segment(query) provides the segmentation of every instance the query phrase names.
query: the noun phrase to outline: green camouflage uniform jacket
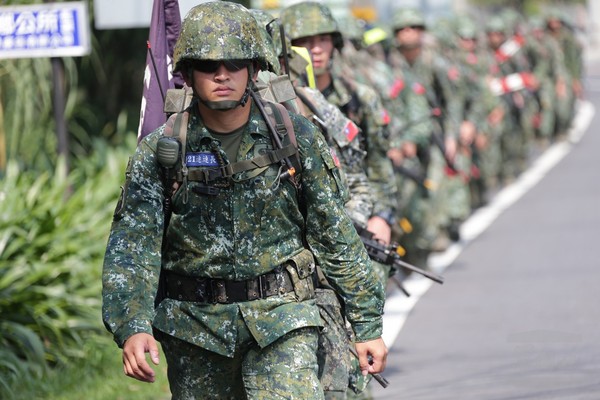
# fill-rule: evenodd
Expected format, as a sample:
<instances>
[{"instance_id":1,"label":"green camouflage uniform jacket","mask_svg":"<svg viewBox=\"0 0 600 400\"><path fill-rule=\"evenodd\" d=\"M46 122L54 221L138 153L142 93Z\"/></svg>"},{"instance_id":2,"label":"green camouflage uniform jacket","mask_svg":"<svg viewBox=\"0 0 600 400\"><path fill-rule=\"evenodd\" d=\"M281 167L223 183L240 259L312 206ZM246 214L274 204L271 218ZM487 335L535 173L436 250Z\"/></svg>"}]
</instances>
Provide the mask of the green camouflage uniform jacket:
<instances>
[{"instance_id":1,"label":"green camouflage uniform jacket","mask_svg":"<svg viewBox=\"0 0 600 400\"><path fill-rule=\"evenodd\" d=\"M320 128L323 135L330 146L335 161L339 163L341 176L348 188L348 198L346 202L346 209L355 225L365 228L368 220L372 214L374 198L372 189L364 169L366 153L362 148L363 134L357 126L341 112L339 108L329 102L319 90L302 85L297 80L294 84L294 100L282 102L290 111L303 115ZM281 76L261 71L258 76L257 87L259 92L264 98L278 100L274 93L278 90L272 87L271 82L276 79L279 83Z\"/></svg>"},{"instance_id":2,"label":"green camouflage uniform jacket","mask_svg":"<svg viewBox=\"0 0 600 400\"><path fill-rule=\"evenodd\" d=\"M233 304L205 304L164 299L155 311L153 304L162 260L163 268L185 275L232 280L245 280L269 272L303 250L303 229L308 244L329 281L344 300L346 316L352 325L358 341L373 340L381 335L384 291L372 272L369 258L362 243L344 209L341 181L329 148L322 136L305 118L291 114L303 169L300 175L302 199L306 206L306 223L300 210L296 190L290 181L279 181L279 164L271 164L261 171L247 171L229 181L222 177L218 195L212 196L195 194L199 182L189 182L187 193L183 184L173 196L173 212L166 236L165 252L161 255L164 217L162 171L157 161L156 148L164 126L146 137L139 145L130 163L122 198L117 207L106 251L103 274L103 320L119 346L134 333L151 333L153 328L225 356L233 356L237 335L230 321L240 312L260 347L267 346L288 332L300 327L321 325L319 312L313 300L298 301L292 294ZM272 148L272 141L258 109L253 103L250 118L244 132L237 159L250 159ZM187 155L195 159L209 152L213 140L197 113L193 112L188 126ZM221 149L221 157L228 163L226 153Z\"/></svg>"},{"instance_id":3,"label":"green camouflage uniform jacket","mask_svg":"<svg viewBox=\"0 0 600 400\"><path fill-rule=\"evenodd\" d=\"M389 121L389 115L383 106L380 98L374 90L367 86L354 81L351 82L332 72L332 85L323 92L327 100L341 109L344 114L358 125L364 134L364 142L361 147L366 151L365 169L375 195L375 202L373 208L373 215L378 215L392 223L397 204L396 199L397 190L392 163L387 156L387 151L390 147L388 127Z\"/></svg>"},{"instance_id":4,"label":"green camouflage uniform jacket","mask_svg":"<svg viewBox=\"0 0 600 400\"><path fill-rule=\"evenodd\" d=\"M361 141L364 133L334 105L329 102L319 90L306 87L296 87L296 93L303 98L297 98L302 104L298 105L302 114L309 118L316 116L303 104L306 100L318 111L324 125L324 137L332 149L335 160L339 162L344 179L348 186L349 198L346 204L346 210L353 221L358 225L364 228L373 211L374 195L364 168L366 153L361 147Z\"/></svg>"},{"instance_id":5,"label":"green camouflage uniform jacket","mask_svg":"<svg viewBox=\"0 0 600 400\"><path fill-rule=\"evenodd\" d=\"M431 107L440 107L443 112L443 128L446 136L458 137L459 128L462 121L463 105L463 93L456 93L454 81L457 77L454 73L458 72L449 61L429 48L424 48L419 56L411 65L397 48L391 48L388 60L394 71L402 75L411 87L418 87L417 91L424 93Z\"/></svg>"},{"instance_id":6,"label":"green camouflage uniform jacket","mask_svg":"<svg viewBox=\"0 0 600 400\"><path fill-rule=\"evenodd\" d=\"M569 28L563 27L558 35L554 36L557 40L564 54L564 58L566 69L573 79L581 80L583 75L583 49L581 44L574 33Z\"/></svg>"}]
</instances>

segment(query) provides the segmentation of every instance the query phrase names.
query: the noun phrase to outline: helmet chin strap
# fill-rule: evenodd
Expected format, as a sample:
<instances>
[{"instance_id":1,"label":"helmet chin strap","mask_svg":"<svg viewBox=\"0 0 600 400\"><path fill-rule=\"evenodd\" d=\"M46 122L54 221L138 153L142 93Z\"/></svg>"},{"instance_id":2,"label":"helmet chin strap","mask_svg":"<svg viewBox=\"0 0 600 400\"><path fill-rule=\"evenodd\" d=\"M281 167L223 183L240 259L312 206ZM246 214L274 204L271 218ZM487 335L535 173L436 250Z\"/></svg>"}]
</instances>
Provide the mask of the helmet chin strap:
<instances>
[{"instance_id":1,"label":"helmet chin strap","mask_svg":"<svg viewBox=\"0 0 600 400\"><path fill-rule=\"evenodd\" d=\"M252 63L248 68L248 80L245 91L239 100L208 101L201 98L196 94L194 89L194 94L198 101L204 105L208 108L212 110L219 111L225 111L234 109L239 106L244 107L248 101L250 94L251 87L252 83L252 77L254 73L254 67Z\"/></svg>"},{"instance_id":2,"label":"helmet chin strap","mask_svg":"<svg viewBox=\"0 0 600 400\"><path fill-rule=\"evenodd\" d=\"M201 103L211 110L222 111L232 110L241 105L243 107L247 103L249 96L248 88L247 87L240 100L209 101L202 99L198 97L199 102Z\"/></svg>"}]
</instances>

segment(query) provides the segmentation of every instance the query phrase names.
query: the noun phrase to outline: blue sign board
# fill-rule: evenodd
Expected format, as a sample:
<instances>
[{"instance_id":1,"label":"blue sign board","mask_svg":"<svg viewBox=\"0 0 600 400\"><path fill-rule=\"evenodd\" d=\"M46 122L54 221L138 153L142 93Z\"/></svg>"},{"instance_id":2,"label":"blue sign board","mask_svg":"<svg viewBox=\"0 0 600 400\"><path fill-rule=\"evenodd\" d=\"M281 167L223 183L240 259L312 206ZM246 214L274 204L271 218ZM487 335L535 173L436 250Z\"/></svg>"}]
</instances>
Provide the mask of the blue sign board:
<instances>
[{"instance_id":1,"label":"blue sign board","mask_svg":"<svg viewBox=\"0 0 600 400\"><path fill-rule=\"evenodd\" d=\"M83 56L90 53L90 32L87 5L83 2L64 2L60 3L50 3L22 6L0 6L0 59L15 58L48 57Z\"/></svg>"}]
</instances>

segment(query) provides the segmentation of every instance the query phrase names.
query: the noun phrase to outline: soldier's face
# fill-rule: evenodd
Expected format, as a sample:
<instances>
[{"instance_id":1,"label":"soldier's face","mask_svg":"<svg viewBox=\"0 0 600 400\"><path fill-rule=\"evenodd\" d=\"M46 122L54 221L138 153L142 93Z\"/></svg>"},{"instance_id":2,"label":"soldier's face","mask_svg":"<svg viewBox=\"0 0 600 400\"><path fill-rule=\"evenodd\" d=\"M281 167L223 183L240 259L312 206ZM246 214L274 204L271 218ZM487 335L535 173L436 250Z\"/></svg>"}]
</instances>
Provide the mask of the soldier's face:
<instances>
[{"instance_id":1,"label":"soldier's face","mask_svg":"<svg viewBox=\"0 0 600 400\"><path fill-rule=\"evenodd\" d=\"M536 28L532 30L532 34L535 38L539 39L543 39L545 35L545 33L544 29L540 28Z\"/></svg>"},{"instance_id":2,"label":"soldier's face","mask_svg":"<svg viewBox=\"0 0 600 400\"><path fill-rule=\"evenodd\" d=\"M420 46L422 42L423 28L419 26L407 26L397 30L395 35L398 45L402 47L408 48L412 48Z\"/></svg>"},{"instance_id":3,"label":"soldier's face","mask_svg":"<svg viewBox=\"0 0 600 400\"><path fill-rule=\"evenodd\" d=\"M488 42L489 44L492 49L498 49L502 44L505 40L505 36L503 33L499 32L490 32L487 34Z\"/></svg>"},{"instance_id":4,"label":"soldier's face","mask_svg":"<svg viewBox=\"0 0 600 400\"><path fill-rule=\"evenodd\" d=\"M548 28L553 31L557 31L561 29L562 27L562 23L560 19L558 19L552 18L547 21Z\"/></svg>"},{"instance_id":5,"label":"soldier's face","mask_svg":"<svg viewBox=\"0 0 600 400\"><path fill-rule=\"evenodd\" d=\"M476 47L476 40L472 38L465 38L461 37L459 40L460 47L467 51L474 51Z\"/></svg>"},{"instance_id":6,"label":"soldier's face","mask_svg":"<svg viewBox=\"0 0 600 400\"><path fill-rule=\"evenodd\" d=\"M208 101L212 101L239 100L245 92L248 81L249 73L248 67L252 62L245 60L239 61L212 61L205 63L199 63L193 67L191 77L186 78L186 84L194 89L195 93L202 99Z\"/></svg>"},{"instance_id":7,"label":"soldier's face","mask_svg":"<svg viewBox=\"0 0 600 400\"><path fill-rule=\"evenodd\" d=\"M322 35L316 35L300 38L293 41L292 44L295 46L307 48L310 51L315 75L319 75L325 73L328 69L334 48L332 35L328 34L324 34Z\"/></svg>"}]
</instances>

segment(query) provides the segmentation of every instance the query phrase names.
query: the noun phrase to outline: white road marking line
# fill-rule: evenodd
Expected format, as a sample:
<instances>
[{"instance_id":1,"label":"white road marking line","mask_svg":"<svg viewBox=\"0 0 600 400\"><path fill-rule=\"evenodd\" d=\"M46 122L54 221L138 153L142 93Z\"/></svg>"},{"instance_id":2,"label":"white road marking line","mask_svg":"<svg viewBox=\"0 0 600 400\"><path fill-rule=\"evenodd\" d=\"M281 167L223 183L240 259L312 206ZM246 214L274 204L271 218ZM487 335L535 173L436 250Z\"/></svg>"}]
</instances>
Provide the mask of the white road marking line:
<instances>
[{"instance_id":1,"label":"white road marking line","mask_svg":"<svg viewBox=\"0 0 600 400\"><path fill-rule=\"evenodd\" d=\"M487 206L480 208L469 217L460 227L460 241L449 246L446 251L431 255L428 261L429 268L434 272L440 274L457 258L467 244L473 240L489 227L494 220L505 210L513 204L535 185L557 164L568 154L574 145L580 141L590 124L595 113L594 105L587 101L579 101L577 115L569 132L568 141L556 143L548 148L515 182L502 189ZM411 296L407 297L396 288L387 295L383 323L383 333L382 337L388 348L392 346L405 323L408 316L415 305L433 284L431 280L413 273L403 284Z\"/></svg>"}]
</instances>

